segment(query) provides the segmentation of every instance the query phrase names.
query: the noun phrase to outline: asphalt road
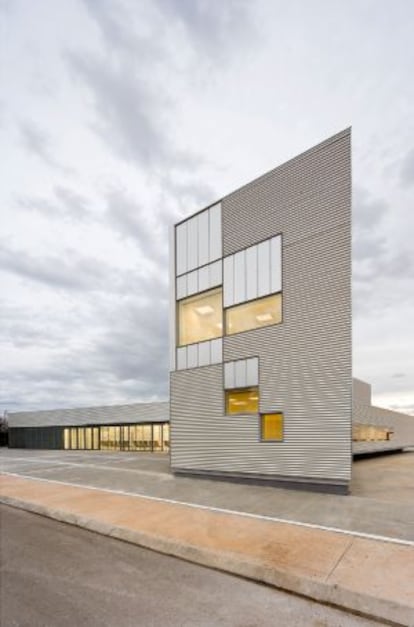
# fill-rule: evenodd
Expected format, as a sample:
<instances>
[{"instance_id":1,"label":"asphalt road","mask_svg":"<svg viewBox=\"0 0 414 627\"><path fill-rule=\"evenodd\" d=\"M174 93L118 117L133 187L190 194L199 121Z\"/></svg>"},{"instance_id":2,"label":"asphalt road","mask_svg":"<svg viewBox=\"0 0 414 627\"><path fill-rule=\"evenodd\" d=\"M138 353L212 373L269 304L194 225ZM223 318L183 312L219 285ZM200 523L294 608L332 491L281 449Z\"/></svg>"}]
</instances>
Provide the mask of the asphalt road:
<instances>
[{"instance_id":1,"label":"asphalt road","mask_svg":"<svg viewBox=\"0 0 414 627\"><path fill-rule=\"evenodd\" d=\"M176 626L195 627L213 626L234 627L272 626L281 627L374 627L377 623L302 599L261 585L160 554L13 508L0 506L1 525L0 542L1 570L0 623L2 627L125 627L129 626L162 627Z\"/></svg>"}]
</instances>

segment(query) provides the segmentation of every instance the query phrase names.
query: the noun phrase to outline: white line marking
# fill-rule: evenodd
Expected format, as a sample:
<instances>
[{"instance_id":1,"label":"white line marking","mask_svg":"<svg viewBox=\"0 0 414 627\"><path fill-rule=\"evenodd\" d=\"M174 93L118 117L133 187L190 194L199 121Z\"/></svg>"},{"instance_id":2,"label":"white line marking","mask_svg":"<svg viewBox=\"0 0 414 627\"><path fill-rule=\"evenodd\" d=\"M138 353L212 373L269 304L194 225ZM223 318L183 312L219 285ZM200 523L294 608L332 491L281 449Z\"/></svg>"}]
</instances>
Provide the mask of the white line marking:
<instances>
[{"instance_id":1,"label":"white line marking","mask_svg":"<svg viewBox=\"0 0 414 627\"><path fill-rule=\"evenodd\" d=\"M3 472L0 474L26 479L51 483L55 483L97 491L150 500L157 502L162 502L187 507L248 518L293 525L306 528L315 529L378 541L414 547L414 541L349 530L309 523L263 515L226 509L222 508L158 497L118 490L55 480L7 472Z\"/></svg>"},{"instance_id":2,"label":"white line marking","mask_svg":"<svg viewBox=\"0 0 414 627\"><path fill-rule=\"evenodd\" d=\"M35 458L26 457L24 458L13 458L18 462L24 462L22 463L30 462L29 466L34 464L44 464L54 466L58 465L65 466L69 466L79 468L89 468L101 470L109 470L125 472L155 476L159 476L164 478L167 477L172 480L172 474L140 469L123 468L108 466L87 463L67 462L51 460L46 460ZM8 471L3 471L0 467L0 471L5 473Z\"/></svg>"}]
</instances>

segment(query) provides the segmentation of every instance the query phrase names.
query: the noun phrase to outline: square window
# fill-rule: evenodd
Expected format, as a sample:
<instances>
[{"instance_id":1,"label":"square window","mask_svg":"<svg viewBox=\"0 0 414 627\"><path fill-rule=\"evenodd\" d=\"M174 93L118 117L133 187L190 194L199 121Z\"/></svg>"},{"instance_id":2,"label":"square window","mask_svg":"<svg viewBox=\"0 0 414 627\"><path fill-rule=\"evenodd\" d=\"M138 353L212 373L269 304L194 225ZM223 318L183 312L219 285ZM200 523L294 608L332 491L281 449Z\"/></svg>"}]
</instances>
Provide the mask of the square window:
<instances>
[{"instance_id":1,"label":"square window","mask_svg":"<svg viewBox=\"0 0 414 627\"><path fill-rule=\"evenodd\" d=\"M252 388L226 390L225 394L226 400L226 414L232 415L237 414L258 414L259 410L259 391L257 387Z\"/></svg>"},{"instance_id":2,"label":"square window","mask_svg":"<svg viewBox=\"0 0 414 627\"><path fill-rule=\"evenodd\" d=\"M261 437L262 441L283 441L283 431L284 421L282 413L270 413L266 414L261 414Z\"/></svg>"}]
</instances>

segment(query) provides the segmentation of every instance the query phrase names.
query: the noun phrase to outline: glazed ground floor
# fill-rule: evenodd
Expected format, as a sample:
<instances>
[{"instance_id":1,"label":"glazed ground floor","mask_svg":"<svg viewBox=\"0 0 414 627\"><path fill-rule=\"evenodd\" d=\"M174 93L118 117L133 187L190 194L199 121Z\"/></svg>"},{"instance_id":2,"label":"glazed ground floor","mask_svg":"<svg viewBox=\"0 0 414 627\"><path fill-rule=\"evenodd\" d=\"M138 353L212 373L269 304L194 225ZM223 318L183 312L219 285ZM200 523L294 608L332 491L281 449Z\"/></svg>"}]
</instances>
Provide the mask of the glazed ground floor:
<instances>
[{"instance_id":1,"label":"glazed ground floor","mask_svg":"<svg viewBox=\"0 0 414 627\"><path fill-rule=\"evenodd\" d=\"M9 429L9 448L48 449L87 450L132 451L160 452L169 450L170 442L170 436L169 423L160 423L101 425L69 426L23 427Z\"/></svg>"}]
</instances>

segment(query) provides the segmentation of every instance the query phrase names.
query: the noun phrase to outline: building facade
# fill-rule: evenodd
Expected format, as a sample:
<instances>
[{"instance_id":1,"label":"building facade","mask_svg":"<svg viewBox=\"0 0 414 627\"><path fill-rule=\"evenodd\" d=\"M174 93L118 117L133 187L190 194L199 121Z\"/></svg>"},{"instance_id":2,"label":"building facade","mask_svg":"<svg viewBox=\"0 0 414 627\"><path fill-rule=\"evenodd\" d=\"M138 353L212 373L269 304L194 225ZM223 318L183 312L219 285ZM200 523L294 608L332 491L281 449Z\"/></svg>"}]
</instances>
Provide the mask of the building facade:
<instances>
[{"instance_id":1,"label":"building facade","mask_svg":"<svg viewBox=\"0 0 414 627\"><path fill-rule=\"evenodd\" d=\"M352 372L351 352L351 132L347 129L250 183L211 206L175 225L171 238L171 363L170 388L171 468L176 473L279 483L347 492L351 471Z\"/></svg>"},{"instance_id":2,"label":"building facade","mask_svg":"<svg viewBox=\"0 0 414 627\"><path fill-rule=\"evenodd\" d=\"M124 405L36 411L13 412L8 414L9 430L9 448L88 450L136 451L157 452L168 451L170 446L169 425L169 402L155 402L153 403L139 403Z\"/></svg>"},{"instance_id":3,"label":"building facade","mask_svg":"<svg viewBox=\"0 0 414 627\"><path fill-rule=\"evenodd\" d=\"M371 396L371 385L358 379L353 379L353 406L352 445L354 458L370 454L391 451L399 451L409 447L414 447L414 416L372 405Z\"/></svg>"}]
</instances>

